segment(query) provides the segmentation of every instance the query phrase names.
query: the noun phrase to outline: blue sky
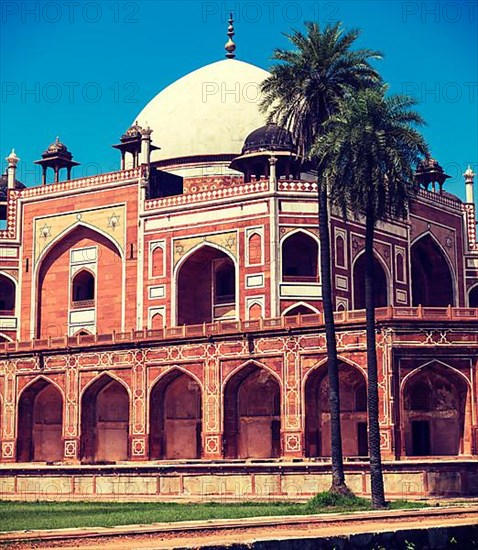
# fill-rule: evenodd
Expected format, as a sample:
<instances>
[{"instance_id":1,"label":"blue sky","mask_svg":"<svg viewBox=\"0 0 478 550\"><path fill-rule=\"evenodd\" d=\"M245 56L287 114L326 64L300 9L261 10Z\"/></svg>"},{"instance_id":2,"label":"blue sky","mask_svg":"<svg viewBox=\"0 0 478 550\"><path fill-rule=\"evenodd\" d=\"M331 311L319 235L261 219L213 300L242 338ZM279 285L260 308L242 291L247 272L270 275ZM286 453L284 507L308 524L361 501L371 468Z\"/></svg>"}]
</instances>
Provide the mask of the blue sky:
<instances>
[{"instance_id":1,"label":"blue sky","mask_svg":"<svg viewBox=\"0 0 478 550\"><path fill-rule=\"evenodd\" d=\"M478 6L476 0L418 2L414 1L260 1L109 1L3 1L1 5L0 60L1 99L0 104L0 149L2 168L12 146L21 158L18 177L29 185L40 183L40 172L32 163L58 135L82 164L74 173L75 177L119 169L119 154L111 147L150 99L167 85L196 68L223 58L228 12L235 11L237 58L267 69L271 64L271 55L275 47L288 47L284 34L302 26L304 20L318 20L322 23L342 21L345 27L363 29L359 45L381 50L386 56L377 66L393 92L406 92L418 97L420 111L428 125L424 132L433 154L452 177L447 189L464 197L463 172L469 164L478 173L477 121L478 117L478 39L477 34Z\"/></svg>"}]
</instances>

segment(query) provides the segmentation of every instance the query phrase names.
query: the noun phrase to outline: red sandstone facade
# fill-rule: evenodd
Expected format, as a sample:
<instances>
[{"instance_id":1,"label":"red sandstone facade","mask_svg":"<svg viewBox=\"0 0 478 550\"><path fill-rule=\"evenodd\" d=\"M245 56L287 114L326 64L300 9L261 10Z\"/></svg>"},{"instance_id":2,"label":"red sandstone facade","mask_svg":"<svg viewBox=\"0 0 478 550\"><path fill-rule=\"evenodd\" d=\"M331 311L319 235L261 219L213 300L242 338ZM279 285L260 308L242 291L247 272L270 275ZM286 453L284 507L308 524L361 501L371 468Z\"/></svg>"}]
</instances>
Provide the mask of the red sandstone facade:
<instances>
[{"instance_id":1,"label":"red sandstone facade","mask_svg":"<svg viewBox=\"0 0 478 550\"><path fill-rule=\"evenodd\" d=\"M13 283L15 308L3 312L0 376L2 415L2 461L110 461L191 458L248 458L323 456L329 455L326 359L317 270L318 251L315 185L304 182L279 180L275 191L267 178L248 184L225 178L200 182L209 189L140 202L141 168L9 193L9 226L2 234L2 295ZM377 233L377 262L384 286L377 288L378 318L377 346L380 360L382 447L385 458L439 455L470 456L477 453L477 383L478 327L475 294L477 253L470 224L474 207L444 195L423 191L412 206L409 222L382 226ZM342 391L344 451L347 456L366 456L366 367L363 311L353 309L361 299L360 256L364 246L362 224L333 218L334 268ZM413 283L427 259L429 301L414 307ZM315 259L303 268L296 251L315 251ZM93 279L91 296L86 285Z\"/></svg>"},{"instance_id":2,"label":"red sandstone facade","mask_svg":"<svg viewBox=\"0 0 478 550\"><path fill-rule=\"evenodd\" d=\"M197 459L301 458L326 457L330 454L325 340L321 310L316 185L310 177L290 178L280 173L294 168L276 161L274 149L264 154L267 176L252 177L250 166L241 174L182 176L182 189L166 195L152 192L152 171L169 167L150 160L148 151L140 150L132 165L117 172L21 189L12 184L5 205L6 228L0 232L0 462L100 463ZM383 457L387 460L415 457L475 457L478 453L478 254L474 204L445 193L422 190L411 206L408 220L380 224L376 236L376 287L381 436ZM363 310L364 224L333 215L331 221L333 278L338 336L344 452L347 457L367 457L365 317ZM170 161L169 168L212 161L203 157Z\"/></svg>"}]
</instances>

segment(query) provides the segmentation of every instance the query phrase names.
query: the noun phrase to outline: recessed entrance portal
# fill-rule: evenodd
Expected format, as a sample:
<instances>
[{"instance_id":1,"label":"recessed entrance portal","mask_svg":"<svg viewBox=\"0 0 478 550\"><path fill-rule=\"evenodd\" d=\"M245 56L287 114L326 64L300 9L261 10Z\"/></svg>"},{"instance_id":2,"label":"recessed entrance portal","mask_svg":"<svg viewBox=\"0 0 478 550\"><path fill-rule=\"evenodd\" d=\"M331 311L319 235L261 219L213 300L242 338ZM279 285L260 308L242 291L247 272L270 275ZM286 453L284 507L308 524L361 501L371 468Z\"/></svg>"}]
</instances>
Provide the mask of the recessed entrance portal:
<instances>
[{"instance_id":1,"label":"recessed entrance portal","mask_svg":"<svg viewBox=\"0 0 478 550\"><path fill-rule=\"evenodd\" d=\"M354 309L365 309L365 254L361 254L354 264L353 275ZM374 269L373 290L375 307L384 307L388 305L388 293L387 276L382 266L378 260L374 257Z\"/></svg>"},{"instance_id":2,"label":"recessed entrance portal","mask_svg":"<svg viewBox=\"0 0 478 550\"><path fill-rule=\"evenodd\" d=\"M409 456L452 455L458 455L463 452L463 440L467 394L467 386L465 381L451 369L438 364L434 364L420 370L410 378L404 389L403 397L404 407L405 452Z\"/></svg>"},{"instance_id":3,"label":"recessed entrance portal","mask_svg":"<svg viewBox=\"0 0 478 550\"><path fill-rule=\"evenodd\" d=\"M174 370L161 378L155 385L151 393L150 404L150 459L184 459L201 457L201 431L202 427L201 396L201 389L197 382L190 376L178 370Z\"/></svg>"},{"instance_id":4,"label":"recessed entrance portal","mask_svg":"<svg viewBox=\"0 0 478 550\"><path fill-rule=\"evenodd\" d=\"M224 319L232 319L236 317L235 266L231 258L225 253L213 247L207 245L200 248L189 257L180 268L177 278L178 285L177 320L178 325L186 324L190 325Z\"/></svg>"},{"instance_id":5,"label":"recessed entrance portal","mask_svg":"<svg viewBox=\"0 0 478 550\"><path fill-rule=\"evenodd\" d=\"M128 458L129 396L123 385L109 376L105 375L98 379L85 390L82 399L81 430L81 458L88 462L109 462L125 460Z\"/></svg>"},{"instance_id":6,"label":"recessed entrance portal","mask_svg":"<svg viewBox=\"0 0 478 550\"><path fill-rule=\"evenodd\" d=\"M53 462L62 460L63 456L62 424L63 410L63 403L61 394L55 386L44 379L39 379L22 392L19 403L18 422L17 461L21 462L40 461Z\"/></svg>"},{"instance_id":7,"label":"recessed entrance portal","mask_svg":"<svg viewBox=\"0 0 478 550\"><path fill-rule=\"evenodd\" d=\"M286 238L282 245L282 280L289 282L309 282L314 283L318 282L318 261L319 251L317 242L309 235L303 232L299 231Z\"/></svg>"},{"instance_id":8,"label":"recessed entrance portal","mask_svg":"<svg viewBox=\"0 0 478 550\"><path fill-rule=\"evenodd\" d=\"M452 276L450 270L447 260L442 251L434 239L429 235L425 235L416 242L411 248L412 299L412 306L445 307L449 305L454 305Z\"/></svg>"},{"instance_id":9,"label":"recessed entrance portal","mask_svg":"<svg viewBox=\"0 0 478 550\"><path fill-rule=\"evenodd\" d=\"M347 456L368 456L367 429L366 386L365 377L357 368L342 362L339 366L339 377L343 454ZM306 426L306 455L310 457L319 456L330 456L331 452L330 443L330 422L329 385L326 364L312 371L308 378L305 386Z\"/></svg>"},{"instance_id":10,"label":"recessed entrance portal","mask_svg":"<svg viewBox=\"0 0 478 550\"><path fill-rule=\"evenodd\" d=\"M227 383L224 395L224 445L226 458L271 458L280 456L280 387L274 375L265 369L254 364L250 364L235 374Z\"/></svg>"}]
</instances>

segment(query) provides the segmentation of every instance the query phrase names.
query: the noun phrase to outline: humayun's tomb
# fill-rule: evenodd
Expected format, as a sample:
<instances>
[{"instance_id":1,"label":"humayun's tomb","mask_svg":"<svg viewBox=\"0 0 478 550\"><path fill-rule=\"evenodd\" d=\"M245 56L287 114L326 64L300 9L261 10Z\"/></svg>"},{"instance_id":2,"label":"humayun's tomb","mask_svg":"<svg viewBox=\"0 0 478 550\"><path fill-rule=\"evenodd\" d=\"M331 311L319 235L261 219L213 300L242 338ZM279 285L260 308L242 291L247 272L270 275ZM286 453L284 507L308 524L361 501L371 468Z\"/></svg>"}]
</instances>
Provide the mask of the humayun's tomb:
<instances>
[{"instance_id":1,"label":"humayun's tomb","mask_svg":"<svg viewBox=\"0 0 478 550\"><path fill-rule=\"evenodd\" d=\"M0 498L109 498L113 496L166 499L231 498L301 498L328 487L330 480L330 420L319 263L317 188L313 174L303 171L289 132L271 123L258 107L257 92L268 72L232 57L200 68L168 86L149 102L114 146L120 153L119 171L74 179L75 159L58 138L39 158L44 180L29 188L17 180L17 155L11 152L0 185L0 298ZM478 251L472 170L465 171L466 202L446 191L446 175L437 161L428 157L416 169L421 188L406 220L379 224L376 235L375 286L379 375L381 440L387 496L478 494ZM368 494L365 320L363 288L364 268L364 224L331 214L333 283L340 362L341 414L348 484L358 494Z\"/></svg>"}]
</instances>

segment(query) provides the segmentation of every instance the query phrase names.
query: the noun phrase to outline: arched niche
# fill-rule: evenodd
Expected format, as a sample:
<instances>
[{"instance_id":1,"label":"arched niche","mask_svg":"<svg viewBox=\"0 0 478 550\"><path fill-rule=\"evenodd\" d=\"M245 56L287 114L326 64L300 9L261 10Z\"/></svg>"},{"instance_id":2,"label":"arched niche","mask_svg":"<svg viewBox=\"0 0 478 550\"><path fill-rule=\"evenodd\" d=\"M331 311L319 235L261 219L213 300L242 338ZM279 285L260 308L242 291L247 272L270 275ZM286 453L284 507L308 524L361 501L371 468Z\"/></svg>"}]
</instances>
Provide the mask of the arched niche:
<instances>
[{"instance_id":1,"label":"arched niche","mask_svg":"<svg viewBox=\"0 0 478 550\"><path fill-rule=\"evenodd\" d=\"M73 303L75 303L94 300L95 296L95 279L93 274L89 270L83 269L76 273L72 281L72 299Z\"/></svg>"},{"instance_id":2,"label":"arched niche","mask_svg":"<svg viewBox=\"0 0 478 550\"><path fill-rule=\"evenodd\" d=\"M82 460L86 462L112 462L128 460L129 420L129 396L124 384L106 374L99 377L84 390L81 401L81 448L80 452Z\"/></svg>"},{"instance_id":3,"label":"arched niche","mask_svg":"<svg viewBox=\"0 0 478 550\"><path fill-rule=\"evenodd\" d=\"M238 370L228 381L224 390L224 452L226 458L272 458L280 456L280 387L276 378L269 370L252 363Z\"/></svg>"},{"instance_id":4,"label":"arched niche","mask_svg":"<svg viewBox=\"0 0 478 550\"><path fill-rule=\"evenodd\" d=\"M282 241L281 252L282 276L283 282L308 282L315 283L319 281L318 268L319 248L316 239L310 235L302 231L296 231Z\"/></svg>"},{"instance_id":5,"label":"arched niche","mask_svg":"<svg viewBox=\"0 0 478 550\"><path fill-rule=\"evenodd\" d=\"M9 316L15 314L16 286L13 280L3 274L0 274L0 316Z\"/></svg>"},{"instance_id":6,"label":"arched niche","mask_svg":"<svg viewBox=\"0 0 478 550\"><path fill-rule=\"evenodd\" d=\"M41 377L22 391L18 405L17 462L52 462L61 461L63 457L62 423L63 417L63 401L61 393L56 386Z\"/></svg>"},{"instance_id":7,"label":"arched niche","mask_svg":"<svg viewBox=\"0 0 478 550\"><path fill-rule=\"evenodd\" d=\"M478 285L477 285L470 289L470 290L468 294L468 303L469 307L478 308Z\"/></svg>"},{"instance_id":8,"label":"arched niche","mask_svg":"<svg viewBox=\"0 0 478 550\"><path fill-rule=\"evenodd\" d=\"M300 303L286 309L283 313L284 316L289 316L306 315L317 314L317 310L306 304Z\"/></svg>"},{"instance_id":9,"label":"arched niche","mask_svg":"<svg viewBox=\"0 0 478 550\"><path fill-rule=\"evenodd\" d=\"M413 306L444 307L454 304L453 279L448 260L443 251L436 241L430 234L426 234L414 243L411 248L412 303Z\"/></svg>"},{"instance_id":10,"label":"arched niche","mask_svg":"<svg viewBox=\"0 0 478 550\"><path fill-rule=\"evenodd\" d=\"M151 390L150 399L150 459L192 459L201 457L202 411L202 403L201 388L195 379L182 371L176 369L161 377Z\"/></svg>"},{"instance_id":11,"label":"arched niche","mask_svg":"<svg viewBox=\"0 0 478 550\"><path fill-rule=\"evenodd\" d=\"M96 296L96 317L102 321L97 326L103 334L121 330L122 325L123 303L123 261L117 245L98 231L86 226L79 225L64 235L45 252L36 271L38 283L38 291L36 303L36 337L41 338L63 336L69 332L69 312L71 301L74 297L70 288L71 251L94 247L96 251L96 260L92 260L88 255L86 259L89 263L95 261L98 274L94 281ZM85 269L80 271L89 271Z\"/></svg>"},{"instance_id":12,"label":"arched niche","mask_svg":"<svg viewBox=\"0 0 478 550\"><path fill-rule=\"evenodd\" d=\"M340 412L342 433L343 455L348 456L368 456L366 381L364 375L358 368L346 363L339 363L339 370ZM306 455L312 457L327 457L331 455L330 440L330 416L329 393L329 382L327 374L327 365L321 365L313 370L306 379L305 388L305 447Z\"/></svg>"},{"instance_id":13,"label":"arched niche","mask_svg":"<svg viewBox=\"0 0 478 550\"><path fill-rule=\"evenodd\" d=\"M366 257L364 252L355 261L353 269L353 287L354 309L365 309L365 271ZM388 305L388 287L387 276L385 271L378 259L374 256L373 290L375 307L384 307Z\"/></svg>"},{"instance_id":14,"label":"arched niche","mask_svg":"<svg viewBox=\"0 0 478 550\"><path fill-rule=\"evenodd\" d=\"M221 250L212 246L204 245L194 251L180 266L176 274L177 282L177 325L187 324L191 325L223 319L231 319L236 317L236 285L235 264L231 257Z\"/></svg>"},{"instance_id":15,"label":"arched niche","mask_svg":"<svg viewBox=\"0 0 478 550\"><path fill-rule=\"evenodd\" d=\"M438 363L434 363L419 369L407 379L403 389L403 421L405 452L406 456L433 456L440 455L455 456L464 452L464 438L466 418L466 406L468 395L468 386L464 378L452 369Z\"/></svg>"}]
</instances>

